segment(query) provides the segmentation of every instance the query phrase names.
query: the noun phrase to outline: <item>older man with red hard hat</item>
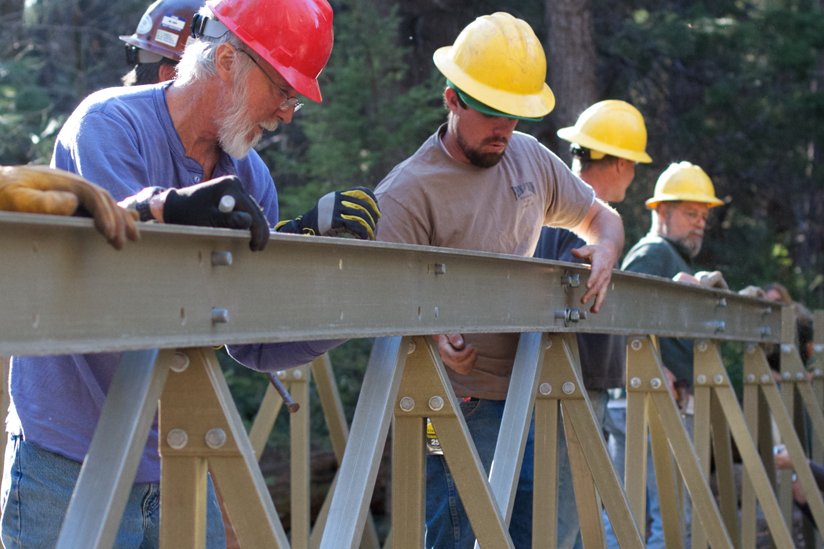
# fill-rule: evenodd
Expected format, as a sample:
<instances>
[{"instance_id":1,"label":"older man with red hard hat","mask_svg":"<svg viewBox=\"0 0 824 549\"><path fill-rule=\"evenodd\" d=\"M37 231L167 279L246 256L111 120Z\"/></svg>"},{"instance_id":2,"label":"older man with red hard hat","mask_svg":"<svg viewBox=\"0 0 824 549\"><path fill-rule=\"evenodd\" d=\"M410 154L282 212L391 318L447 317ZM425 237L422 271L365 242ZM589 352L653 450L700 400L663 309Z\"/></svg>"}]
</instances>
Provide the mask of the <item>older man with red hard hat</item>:
<instances>
[{"instance_id":1,"label":"older man with red hard hat","mask_svg":"<svg viewBox=\"0 0 824 549\"><path fill-rule=\"evenodd\" d=\"M314 101L322 100L317 78L328 60L333 43L332 10L326 0L213 0L199 12L194 30L196 37L184 50L175 80L149 86L114 88L96 92L81 103L62 128L55 146L51 166L75 173L104 188L125 206L134 206L144 221L249 229L251 249L260 250L267 244L270 229L278 222L277 192L269 171L253 148L264 132L291 121L303 96ZM119 352L96 354L13 358L11 368L11 404L7 424L10 440L3 483L2 541L5 547L53 547L83 460L87 452L120 356ZM115 547L154 547L158 546L160 468L157 424L150 431L115 541ZM378 212L370 191L358 189L328 195L302 217L282 223L289 231L322 235L348 231L366 238L374 232ZM323 353L337 342L300 342L292 343L231 346L229 352L242 363L256 370L277 370L302 364ZM207 524L207 547L225 547L223 524L210 483ZM235 208L220 207L227 194L233 198Z\"/></svg>"},{"instance_id":2,"label":"older man with red hard hat","mask_svg":"<svg viewBox=\"0 0 824 549\"><path fill-rule=\"evenodd\" d=\"M582 303L592 302L592 310L597 313L605 297L613 266L623 246L623 228L619 215L596 198L591 188L569 171L562 161L532 137L514 130L520 121L538 121L554 108L554 97L546 81L546 58L540 42L527 22L501 12L478 18L462 30L454 44L435 51L434 64L447 79L443 97L448 119L412 156L394 168L376 189L384 214L377 236L382 240L531 256L544 224L575 228L588 242L573 253L593 264ZM437 337L438 347L482 463L489 470L498 437L518 339L518 334L450 334ZM471 547L475 538L443 455L433 451L427 458L426 513L426 547ZM530 429L509 531L516 547L531 547L532 451L533 434Z\"/></svg>"}]
</instances>

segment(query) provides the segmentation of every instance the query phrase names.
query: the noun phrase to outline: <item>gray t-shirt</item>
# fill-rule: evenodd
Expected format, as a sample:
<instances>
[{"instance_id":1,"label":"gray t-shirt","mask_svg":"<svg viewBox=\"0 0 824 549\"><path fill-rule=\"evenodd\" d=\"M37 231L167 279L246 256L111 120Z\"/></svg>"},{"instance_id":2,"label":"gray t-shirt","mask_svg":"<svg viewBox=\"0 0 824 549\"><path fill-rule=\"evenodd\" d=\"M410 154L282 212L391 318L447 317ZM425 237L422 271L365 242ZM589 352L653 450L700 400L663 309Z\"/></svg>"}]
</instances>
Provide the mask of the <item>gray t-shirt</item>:
<instances>
[{"instance_id":1,"label":"gray t-shirt","mask_svg":"<svg viewBox=\"0 0 824 549\"><path fill-rule=\"evenodd\" d=\"M448 155L440 141L446 126L442 126L411 157L396 166L377 187L376 193L383 214L378 227L377 239L386 241L466 249L531 257L543 225L573 227L583 220L596 197L591 187L575 176L559 158L528 134L514 132L502 161L490 168L481 168L457 161ZM470 396L498 400L505 398L519 334L465 334L465 341L478 349L478 358L475 368L466 376L447 369L448 374L458 397Z\"/></svg>"}]
</instances>

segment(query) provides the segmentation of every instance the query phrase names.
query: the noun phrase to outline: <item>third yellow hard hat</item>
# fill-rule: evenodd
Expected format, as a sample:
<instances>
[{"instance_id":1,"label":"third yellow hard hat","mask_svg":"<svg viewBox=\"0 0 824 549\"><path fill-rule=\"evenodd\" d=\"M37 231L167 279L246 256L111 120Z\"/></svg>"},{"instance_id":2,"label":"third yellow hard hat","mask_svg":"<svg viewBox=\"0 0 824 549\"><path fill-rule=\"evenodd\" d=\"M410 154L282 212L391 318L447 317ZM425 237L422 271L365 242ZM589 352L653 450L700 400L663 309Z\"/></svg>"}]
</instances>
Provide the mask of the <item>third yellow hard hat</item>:
<instances>
[{"instance_id":1,"label":"third yellow hard hat","mask_svg":"<svg viewBox=\"0 0 824 549\"><path fill-rule=\"evenodd\" d=\"M710 208L722 205L723 201L717 198L712 181L702 168L689 162L683 161L676 163L672 163L659 177L656 183L653 196L645 202L646 207L653 210L660 202L677 201L684 201L706 203Z\"/></svg>"},{"instance_id":2,"label":"third yellow hard hat","mask_svg":"<svg viewBox=\"0 0 824 549\"><path fill-rule=\"evenodd\" d=\"M634 106L622 100L605 100L594 104L585 110L578 118L574 126L560 129L556 132L560 138L590 150L592 159L600 159L606 154L638 162L649 163L653 159L646 153L647 132L643 116Z\"/></svg>"},{"instance_id":3,"label":"third yellow hard hat","mask_svg":"<svg viewBox=\"0 0 824 549\"><path fill-rule=\"evenodd\" d=\"M546 82L546 59L543 47L529 24L505 12L497 12L476 19L462 30L453 45L440 48L432 55L435 65L445 77L462 91L481 103L501 112L518 117L536 118L544 116L554 108L555 102L554 96Z\"/></svg>"}]
</instances>

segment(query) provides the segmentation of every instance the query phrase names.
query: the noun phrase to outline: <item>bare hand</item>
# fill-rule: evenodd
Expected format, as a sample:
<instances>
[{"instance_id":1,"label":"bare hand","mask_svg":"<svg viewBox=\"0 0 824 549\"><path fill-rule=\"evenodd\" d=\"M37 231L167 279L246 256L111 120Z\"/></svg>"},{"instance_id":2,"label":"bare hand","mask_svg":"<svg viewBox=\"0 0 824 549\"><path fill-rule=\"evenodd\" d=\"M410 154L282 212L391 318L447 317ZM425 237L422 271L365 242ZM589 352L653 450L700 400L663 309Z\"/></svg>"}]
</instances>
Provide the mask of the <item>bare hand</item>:
<instances>
[{"instance_id":1,"label":"bare hand","mask_svg":"<svg viewBox=\"0 0 824 549\"><path fill-rule=\"evenodd\" d=\"M473 346L465 344L462 334L456 333L451 334L433 335L433 339L437 344L439 354L444 364L449 368L458 373L465 375L471 372L474 367L477 357L477 351Z\"/></svg>"},{"instance_id":2,"label":"bare hand","mask_svg":"<svg viewBox=\"0 0 824 549\"><path fill-rule=\"evenodd\" d=\"M776 447L776 452L774 455L774 463L776 468L784 470L794 468L792 461L785 447L783 445Z\"/></svg>"},{"instance_id":3,"label":"bare hand","mask_svg":"<svg viewBox=\"0 0 824 549\"><path fill-rule=\"evenodd\" d=\"M617 261L617 257L613 252L611 247L594 244L571 250L572 255L591 264L591 272L586 284L587 290L580 300L583 305L594 297L595 299L590 311L595 313L599 311L606 297L612 274L613 267Z\"/></svg>"},{"instance_id":4,"label":"bare hand","mask_svg":"<svg viewBox=\"0 0 824 549\"><path fill-rule=\"evenodd\" d=\"M696 273L695 277L702 286L712 288L729 289L728 285L725 280L722 273L716 270L717 271L701 271Z\"/></svg>"},{"instance_id":5,"label":"bare hand","mask_svg":"<svg viewBox=\"0 0 824 549\"><path fill-rule=\"evenodd\" d=\"M694 276L688 273L684 272L680 272L675 275L672 278L673 281L685 284L700 285L700 281Z\"/></svg>"}]
</instances>

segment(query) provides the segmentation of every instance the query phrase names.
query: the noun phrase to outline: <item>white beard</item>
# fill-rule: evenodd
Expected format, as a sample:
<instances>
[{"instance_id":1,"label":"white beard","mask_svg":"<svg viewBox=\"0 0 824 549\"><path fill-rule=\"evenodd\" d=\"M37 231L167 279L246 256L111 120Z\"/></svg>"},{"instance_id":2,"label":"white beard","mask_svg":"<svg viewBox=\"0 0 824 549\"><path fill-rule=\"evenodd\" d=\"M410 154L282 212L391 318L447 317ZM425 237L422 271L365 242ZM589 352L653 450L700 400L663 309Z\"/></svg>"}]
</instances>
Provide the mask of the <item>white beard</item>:
<instances>
[{"instance_id":1,"label":"white beard","mask_svg":"<svg viewBox=\"0 0 824 549\"><path fill-rule=\"evenodd\" d=\"M235 77L231 92L231 102L224 112L218 119L218 141L221 147L226 153L234 158L241 159L245 157L253 147L255 147L262 137L264 129L268 131L274 131L279 124L276 120L260 124L257 128L250 119L248 110L246 106L248 97L248 90L246 86L240 84L241 78Z\"/></svg>"}]
</instances>

